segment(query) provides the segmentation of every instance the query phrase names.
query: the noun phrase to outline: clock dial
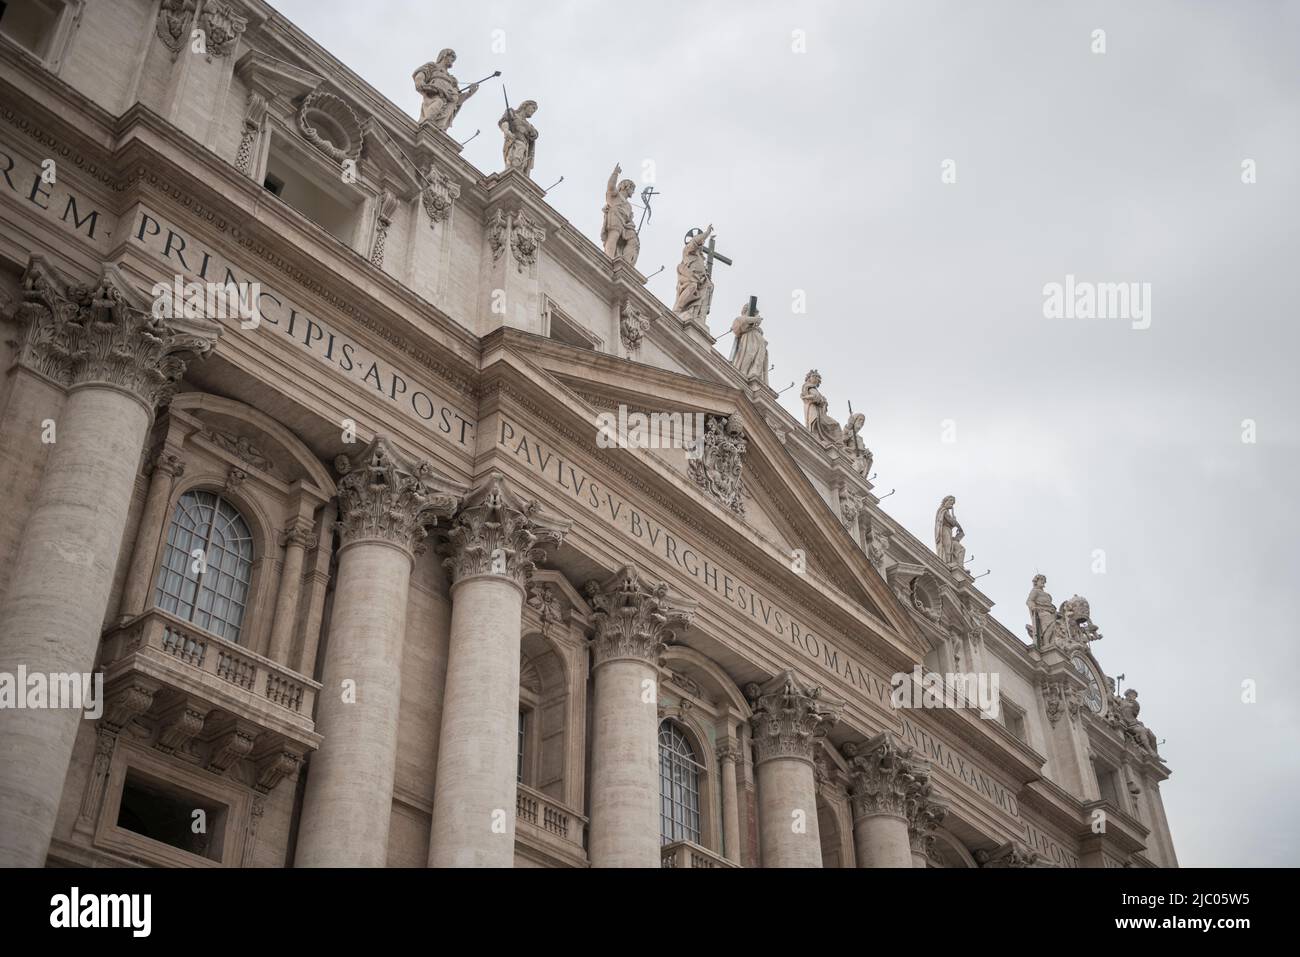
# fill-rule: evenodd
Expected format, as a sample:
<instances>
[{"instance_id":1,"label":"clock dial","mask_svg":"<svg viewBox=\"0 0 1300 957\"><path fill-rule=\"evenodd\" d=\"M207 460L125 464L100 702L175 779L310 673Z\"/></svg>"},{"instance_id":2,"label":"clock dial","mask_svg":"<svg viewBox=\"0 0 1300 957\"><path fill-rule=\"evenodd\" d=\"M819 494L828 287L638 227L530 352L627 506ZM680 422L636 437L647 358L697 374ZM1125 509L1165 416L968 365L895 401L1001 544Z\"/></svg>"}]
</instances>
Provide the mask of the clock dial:
<instances>
[{"instance_id":1,"label":"clock dial","mask_svg":"<svg viewBox=\"0 0 1300 957\"><path fill-rule=\"evenodd\" d=\"M1093 669L1080 655L1074 655L1072 659L1073 666L1087 684L1087 688L1084 694L1084 699L1090 710L1097 714L1102 712L1105 699L1103 695L1101 685Z\"/></svg>"}]
</instances>

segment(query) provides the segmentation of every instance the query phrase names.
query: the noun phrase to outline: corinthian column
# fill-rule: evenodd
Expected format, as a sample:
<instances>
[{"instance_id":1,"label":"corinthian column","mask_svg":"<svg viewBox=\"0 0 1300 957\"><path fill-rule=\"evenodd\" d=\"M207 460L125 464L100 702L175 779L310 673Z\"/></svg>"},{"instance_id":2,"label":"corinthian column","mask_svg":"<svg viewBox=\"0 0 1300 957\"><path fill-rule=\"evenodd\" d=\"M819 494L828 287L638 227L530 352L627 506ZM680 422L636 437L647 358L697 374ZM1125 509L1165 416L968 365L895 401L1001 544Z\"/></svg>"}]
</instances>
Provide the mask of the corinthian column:
<instances>
[{"instance_id":1,"label":"corinthian column","mask_svg":"<svg viewBox=\"0 0 1300 957\"><path fill-rule=\"evenodd\" d=\"M460 498L456 491L434 480L428 463L404 458L384 436L378 436L355 457L339 456L334 465L343 474L338 484L338 531L342 539L315 728L324 737L321 747L310 759L295 866L385 866L396 754L403 642L410 577L415 552L426 535L425 525L453 513Z\"/></svg>"},{"instance_id":2,"label":"corinthian column","mask_svg":"<svg viewBox=\"0 0 1300 957\"><path fill-rule=\"evenodd\" d=\"M135 290L115 266L106 264L96 285L67 284L40 257L34 257L24 277L24 301L17 314L27 327L19 362L68 390L42 480L13 562L13 574L0 609L0 673L14 674L21 665L30 673L86 674L93 668L141 452L157 403L169 399L190 358L208 354L221 330L207 321L155 318L150 300ZM42 866L45 860L81 713L68 708L7 710L0 722L0 866Z\"/></svg>"},{"instance_id":3,"label":"corinthian column","mask_svg":"<svg viewBox=\"0 0 1300 957\"><path fill-rule=\"evenodd\" d=\"M907 807L908 829L913 867L925 869L934 856L935 832L943 822L949 809L948 803L934 795L928 766L924 774L924 781L915 790Z\"/></svg>"},{"instance_id":4,"label":"corinthian column","mask_svg":"<svg viewBox=\"0 0 1300 957\"><path fill-rule=\"evenodd\" d=\"M912 749L900 743L892 733L884 732L863 743L848 743L842 748L850 767L855 849L858 867L892 867L909 868L913 866L912 847L909 831L912 816L929 794L929 766L927 762L914 758Z\"/></svg>"},{"instance_id":5,"label":"corinthian column","mask_svg":"<svg viewBox=\"0 0 1300 957\"><path fill-rule=\"evenodd\" d=\"M693 612L669 604L666 584L646 583L630 564L602 584L592 581L585 587L593 610L593 709L589 855L592 867L660 867L658 729L658 659L674 627L687 627Z\"/></svg>"},{"instance_id":6,"label":"corinthian column","mask_svg":"<svg viewBox=\"0 0 1300 957\"><path fill-rule=\"evenodd\" d=\"M439 743L429 858L430 867L512 867L514 854L521 622L526 580L544 554L540 544L559 545L569 524L542 520L539 503L523 499L508 488L505 476L495 472L467 500L451 528L444 563L453 582L449 651Z\"/></svg>"},{"instance_id":7,"label":"corinthian column","mask_svg":"<svg viewBox=\"0 0 1300 957\"><path fill-rule=\"evenodd\" d=\"M753 682L744 690L754 709L751 717L756 765L761 857L763 867L822 867L821 844L818 824L814 754L820 738L834 725L845 702L824 696L820 688L800 685L791 670L782 671L761 685Z\"/></svg>"}]
</instances>

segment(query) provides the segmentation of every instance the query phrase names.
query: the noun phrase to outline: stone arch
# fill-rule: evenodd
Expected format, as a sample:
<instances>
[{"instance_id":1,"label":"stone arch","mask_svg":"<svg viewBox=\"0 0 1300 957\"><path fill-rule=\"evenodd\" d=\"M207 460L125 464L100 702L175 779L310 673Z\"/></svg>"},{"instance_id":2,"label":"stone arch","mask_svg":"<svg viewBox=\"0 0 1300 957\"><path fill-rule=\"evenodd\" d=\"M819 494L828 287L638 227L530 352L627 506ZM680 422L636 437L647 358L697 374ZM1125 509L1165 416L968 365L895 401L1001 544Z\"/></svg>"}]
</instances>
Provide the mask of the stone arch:
<instances>
[{"instance_id":1,"label":"stone arch","mask_svg":"<svg viewBox=\"0 0 1300 957\"><path fill-rule=\"evenodd\" d=\"M699 799L700 805L700 845L721 854L720 792L717 754L712 738L691 706L662 708L658 728L665 722L671 722L688 740L701 766Z\"/></svg>"},{"instance_id":2,"label":"stone arch","mask_svg":"<svg viewBox=\"0 0 1300 957\"><path fill-rule=\"evenodd\" d=\"M969 850L965 846L963 842L950 830L941 827L936 829L934 833L934 851L939 860L938 865L932 862L930 866L938 866L950 868L974 868L978 866Z\"/></svg>"}]
</instances>

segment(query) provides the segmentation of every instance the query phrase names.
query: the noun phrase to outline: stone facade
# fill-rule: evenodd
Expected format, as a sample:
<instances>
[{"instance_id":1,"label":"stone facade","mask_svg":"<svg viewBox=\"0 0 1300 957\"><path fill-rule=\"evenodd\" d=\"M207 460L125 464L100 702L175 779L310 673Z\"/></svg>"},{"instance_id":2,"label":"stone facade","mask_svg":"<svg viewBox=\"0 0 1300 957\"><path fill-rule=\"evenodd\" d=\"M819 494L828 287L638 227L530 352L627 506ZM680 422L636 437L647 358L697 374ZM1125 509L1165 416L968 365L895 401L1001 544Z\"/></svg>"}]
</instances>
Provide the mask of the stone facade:
<instances>
[{"instance_id":1,"label":"stone facade","mask_svg":"<svg viewBox=\"0 0 1300 957\"><path fill-rule=\"evenodd\" d=\"M745 348L728 362L709 337L708 230L686 240L676 303L659 302L640 275L618 167L608 183L604 237L582 237L528 177L537 134L530 100L502 118L505 169L483 172L466 163L448 129L470 92L455 86L450 49L414 73L421 102L389 103L261 1L181 4L52 0L48 22L19 41L0 34L0 489L0 865L854 867L1177 866L1159 790L1169 773L1132 690L1114 687L1092 650L1101 636L1082 597L1058 606L1035 580L1028 642L996 622L965 566L950 503L939 508L936 551L887 515L873 491L862 414L840 427L810 373L801 422L766 384L767 352L755 306L741 311ZM999 677L998 707L895 707L914 670ZM598 417L623 408L652 422L701 420L702 431L668 447L603 448ZM81 674L104 683L96 708L49 707ZM197 23L209 40L201 51L185 41Z\"/></svg>"}]
</instances>

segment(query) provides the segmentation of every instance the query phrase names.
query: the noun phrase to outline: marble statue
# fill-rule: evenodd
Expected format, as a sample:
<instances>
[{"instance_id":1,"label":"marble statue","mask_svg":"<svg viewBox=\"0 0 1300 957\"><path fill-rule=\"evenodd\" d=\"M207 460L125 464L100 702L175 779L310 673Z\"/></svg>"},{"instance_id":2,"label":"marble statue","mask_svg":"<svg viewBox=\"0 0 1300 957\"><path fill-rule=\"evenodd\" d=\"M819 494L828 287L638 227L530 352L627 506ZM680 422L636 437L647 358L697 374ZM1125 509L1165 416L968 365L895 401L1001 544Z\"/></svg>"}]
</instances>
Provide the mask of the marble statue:
<instances>
[{"instance_id":1,"label":"marble statue","mask_svg":"<svg viewBox=\"0 0 1300 957\"><path fill-rule=\"evenodd\" d=\"M462 91L454 75L449 72L456 60L456 52L449 48L441 51L435 61L424 64L411 75L416 89L423 98L419 120L421 124L430 123L438 130L447 131L465 101L478 91L479 83L472 84Z\"/></svg>"},{"instance_id":2,"label":"marble statue","mask_svg":"<svg viewBox=\"0 0 1300 957\"><path fill-rule=\"evenodd\" d=\"M865 423L865 415L861 413L852 413L843 428L843 445L855 472L866 478L870 476L873 463L873 453L867 449L859 434Z\"/></svg>"},{"instance_id":3,"label":"marble statue","mask_svg":"<svg viewBox=\"0 0 1300 957\"><path fill-rule=\"evenodd\" d=\"M639 255L640 243L635 223L635 217L630 199L636 188L634 181L630 179L617 180L622 167L616 164L607 184L601 238L605 253L611 260L621 258L634 267Z\"/></svg>"},{"instance_id":4,"label":"marble statue","mask_svg":"<svg viewBox=\"0 0 1300 957\"><path fill-rule=\"evenodd\" d=\"M766 386L769 365L767 343L761 329L762 318L756 310L751 315L748 301L742 308L741 313L732 323L732 330L734 337L730 360L746 380L757 380Z\"/></svg>"},{"instance_id":5,"label":"marble statue","mask_svg":"<svg viewBox=\"0 0 1300 957\"><path fill-rule=\"evenodd\" d=\"M954 515L955 497L950 495L945 497L936 513L934 529L937 555L947 566L959 568L963 567L965 559L965 549L962 543L964 531Z\"/></svg>"},{"instance_id":6,"label":"marble statue","mask_svg":"<svg viewBox=\"0 0 1300 957\"><path fill-rule=\"evenodd\" d=\"M535 146L539 133L530 120L537 111L539 105L533 100L525 100L517 109L507 108L498 124L504 135L503 158L507 170L514 170L531 177L535 159Z\"/></svg>"},{"instance_id":7,"label":"marble statue","mask_svg":"<svg viewBox=\"0 0 1300 957\"><path fill-rule=\"evenodd\" d=\"M1030 638L1038 648L1044 648L1054 641L1057 622L1057 611L1050 594L1045 591L1046 576L1040 574L1033 577L1031 590L1026 600L1032 622L1026 628Z\"/></svg>"},{"instance_id":8,"label":"marble statue","mask_svg":"<svg viewBox=\"0 0 1300 957\"><path fill-rule=\"evenodd\" d=\"M706 229L687 240L684 246L681 262L677 268L677 290L673 311L683 320L693 319L702 323L709 313L714 285L709 274L707 257L704 248L713 230L712 223Z\"/></svg>"},{"instance_id":9,"label":"marble statue","mask_svg":"<svg viewBox=\"0 0 1300 957\"><path fill-rule=\"evenodd\" d=\"M800 393L805 409L805 424L811 433L826 442L838 445L844 442L843 429L827 412L827 401L820 391L822 379L817 370L810 370L806 377Z\"/></svg>"},{"instance_id":10,"label":"marble statue","mask_svg":"<svg viewBox=\"0 0 1300 957\"><path fill-rule=\"evenodd\" d=\"M1138 718L1141 709L1138 700L1138 692L1131 688L1124 692L1123 698L1119 700L1119 706L1121 726L1126 737L1153 754L1157 754L1157 741L1154 734Z\"/></svg>"}]
</instances>

